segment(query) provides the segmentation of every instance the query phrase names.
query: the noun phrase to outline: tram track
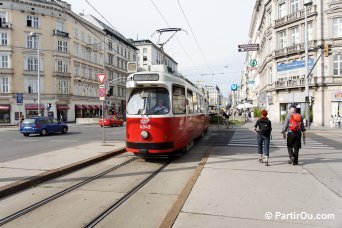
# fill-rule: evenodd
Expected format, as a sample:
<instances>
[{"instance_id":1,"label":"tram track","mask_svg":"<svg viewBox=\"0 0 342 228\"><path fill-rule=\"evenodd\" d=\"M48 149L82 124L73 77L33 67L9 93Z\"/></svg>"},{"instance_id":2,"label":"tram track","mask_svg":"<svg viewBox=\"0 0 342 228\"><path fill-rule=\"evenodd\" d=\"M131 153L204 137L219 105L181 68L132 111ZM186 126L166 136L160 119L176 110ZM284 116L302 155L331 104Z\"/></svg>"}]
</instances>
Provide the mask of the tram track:
<instances>
[{"instance_id":1,"label":"tram track","mask_svg":"<svg viewBox=\"0 0 342 228\"><path fill-rule=\"evenodd\" d=\"M4 225L20 217L41 207L67 194L83 186L112 172L131 163L136 160L140 158L136 157L135 157L128 160L108 169L100 173L86 179L63 190L48 197L29 206L1 219L0 220L0 226Z\"/></svg>"},{"instance_id":2,"label":"tram track","mask_svg":"<svg viewBox=\"0 0 342 228\"><path fill-rule=\"evenodd\" d=\"M123 196L118 200L116 201L110 206L99 214L87 224L83 227L87 228L91 228L94 227L103 220L110 214L119 207L138 191L140 189L144 186L158 174L173 161L169 160L166 162L157 169L155 171L132 188Z\"/></svg>"}]
</instances>

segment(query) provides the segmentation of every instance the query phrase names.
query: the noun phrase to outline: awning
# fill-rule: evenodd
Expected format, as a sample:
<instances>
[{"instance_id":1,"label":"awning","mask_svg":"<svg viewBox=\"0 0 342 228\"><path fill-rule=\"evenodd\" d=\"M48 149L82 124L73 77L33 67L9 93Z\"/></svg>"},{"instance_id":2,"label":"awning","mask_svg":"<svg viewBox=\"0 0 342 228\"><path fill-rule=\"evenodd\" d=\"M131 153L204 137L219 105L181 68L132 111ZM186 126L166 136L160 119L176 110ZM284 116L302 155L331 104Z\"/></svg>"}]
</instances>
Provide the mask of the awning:
<instances>
[{"instance_id":1,"label":"awning","mask_svg":"<svg viewBox=\"0 0 342 228\"><path fill-rule=\"evenodd\" d=\"M92 108L88 105L83 105L85 109L90 110Z\"/></svg>"},{"instance_id":2,"label":"awning","mask_svg":"<svg viewBox=\"0 0 342 228\"><path fill-rule=\"evenodd\" d=\"M98 109L96 105L90 105L90 106L93 110Z\"/></svg>"},{"instance_id":3,"label":"awning","mask_svg":"<svg viewBox=\"0 0 342 228\"><path fill-rule=\"evenodd\" d=\"M103 108L101 106L101 105L94 105L99 109Z\"/></svg>"},{"instance_id":4,"label":"awning","mask_svg":"<svg viewBox=\"0 0 342 228\"><path fill-rule=\"evenodd\" d=\"M80 110L86 109L81 105L75 105L75 109Z\"/></svg>"},{"instance_id":5,"label":"awning","mask_svg":"<svg viewBox=\"0 0 342 228\"><path fill-rule=\"evenodd\" d=\"M64 104L58 104L57 106L57 110L66 110L70 109L68 105Z\"/></svg>"},{"instance_id":6,"label":"awning","mask_svg":"<svg viewBox=\"0 0 342 228\"><path fill-rule=\"evenodd\" d=\"M38 105L36 104L25 104L25 109L28 110L38 110ZM45 107L42 103L40 106L41 109L45 109Z\"/></svg>"},{"instance_id":7,"label":"awning","mask_svg":"<svg viewBox=\"0 0 342 228\"><path fill-rule=\"evenodd\" d=\"M0 104L0 110L10 110L10 105L6 105Z\"/></svg>"}]
</instances>

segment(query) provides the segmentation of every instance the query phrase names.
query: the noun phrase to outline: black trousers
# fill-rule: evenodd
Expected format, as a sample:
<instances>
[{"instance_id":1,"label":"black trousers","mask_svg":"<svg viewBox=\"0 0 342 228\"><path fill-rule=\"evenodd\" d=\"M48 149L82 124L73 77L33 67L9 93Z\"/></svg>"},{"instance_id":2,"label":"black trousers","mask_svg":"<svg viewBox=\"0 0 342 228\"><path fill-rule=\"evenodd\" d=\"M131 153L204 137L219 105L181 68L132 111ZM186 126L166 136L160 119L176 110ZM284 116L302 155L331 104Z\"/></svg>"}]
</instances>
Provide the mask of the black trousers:
<instances>
[{"instance_id":1,"label":"black trousers","mask_svg":"<svg viewBox=\"0 0 342 228\"><path fill-rule=\"evenodd\" d=\"M301 134L300 132L298 133L289 132L287 136L287 145L289 157L294 157L294 163L298 163L299 151L299 150L301 147Z\"/></svg>"}]
</instances>

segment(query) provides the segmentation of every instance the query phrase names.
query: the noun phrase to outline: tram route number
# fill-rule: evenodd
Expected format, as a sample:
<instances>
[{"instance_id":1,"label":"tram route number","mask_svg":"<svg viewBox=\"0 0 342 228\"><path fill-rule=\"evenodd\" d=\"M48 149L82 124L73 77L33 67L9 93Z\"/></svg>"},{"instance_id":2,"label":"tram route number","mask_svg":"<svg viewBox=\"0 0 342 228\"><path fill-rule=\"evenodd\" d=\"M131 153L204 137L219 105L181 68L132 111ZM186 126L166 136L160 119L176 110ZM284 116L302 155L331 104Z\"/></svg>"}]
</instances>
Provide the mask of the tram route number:
<instances>
[{"instance_id":1,"label":"tram route number","mask_svg":"<svg viewBox=\"0 0 342 228\"><path fill-rule=\"evenodd\" d=\"M140 128L146 130L150 130L151 129L151 125L140 125Z\"/></svg>"}]
</instances>

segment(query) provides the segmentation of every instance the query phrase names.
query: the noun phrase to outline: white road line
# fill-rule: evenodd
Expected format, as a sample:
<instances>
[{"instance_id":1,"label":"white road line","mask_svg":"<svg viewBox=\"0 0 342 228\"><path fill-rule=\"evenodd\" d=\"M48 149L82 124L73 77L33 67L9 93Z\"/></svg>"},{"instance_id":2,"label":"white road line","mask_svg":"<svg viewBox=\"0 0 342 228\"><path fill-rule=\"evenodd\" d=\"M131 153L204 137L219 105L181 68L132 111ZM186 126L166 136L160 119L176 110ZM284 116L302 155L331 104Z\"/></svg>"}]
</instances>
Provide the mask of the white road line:
<instances>
[{"instance_id":1,"label":"white road line","mask_svg":"<svg viewBox=\"0 0 342 228\"><path fill-rule=\"evenodd\" d=\"M314 146L305 145L301 147L303 148L301 149L322 149L335 150L335 148L324 146L324 145L320 147ZM231 146L248 147L257 147L257 144L238 144L230 143L226 145ZM283 145L272 145L271 143L270 148L287 148L287 146Z\"/></svg>"},{"instance_id":2,"label":"white road line","mask_svg":"<svg viewBox=\"0 0 342 228\"><path fill-rule=\"evenodd\" d=\"M38 140L32 140L34 139L30 140L29 139L27 140L21 139L23 140L12 140L10 141L17 142L31 142L40 141Z\"/></svg>"},{"instance_id":3,"label":"white road line","mask_svg":"<svg viewBox=\"0 0 342 228\"><path fill-rule=\"evenodd\" d=\"M55 142L77 142L77 140L50 140L48 141Z\"/></svg>"}]
</instances>

